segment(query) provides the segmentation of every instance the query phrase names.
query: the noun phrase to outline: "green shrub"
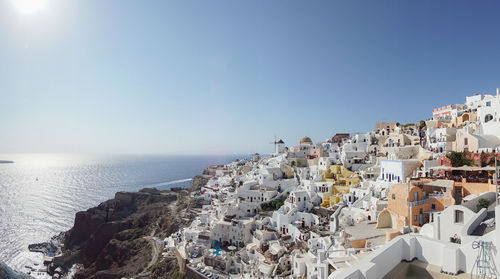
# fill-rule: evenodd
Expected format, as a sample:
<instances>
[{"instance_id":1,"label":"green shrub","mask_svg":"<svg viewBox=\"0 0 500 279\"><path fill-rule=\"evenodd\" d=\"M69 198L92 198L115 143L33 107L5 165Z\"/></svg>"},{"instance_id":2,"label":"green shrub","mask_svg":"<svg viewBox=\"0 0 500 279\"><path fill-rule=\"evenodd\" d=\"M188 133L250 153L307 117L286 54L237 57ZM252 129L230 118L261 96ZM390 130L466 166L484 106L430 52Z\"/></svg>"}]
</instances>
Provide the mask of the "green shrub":
<instances>
[{"instance_id":1,"label":"green shrub","mask_svg":"<svg viewBox=\"0 0 500 279\"><path fill-rule=\"evenodd\" d=\"M271 202L262 203L261 205L261 209L266 211L277 210L283 205L288 196L286 195L284 195L278 199L270 201Z\"/></svg>"},{"instance_id":2,"label":"green shrub","mask_svg":"<svg viewBox=\"0 0 500 279\"><path fill-rule=\"evenodd\" d=\"M464 165L471 166L474 160L467 158L467 153L465 152L455 152L453 151L446 155L449 160L450 158L451 163L453 167L460 167Z\"/></svg>"},{"instance_id":3,"label":"green shrub","mask_svg":"<svg viewBox=\"0 0 500 279\"><path fill-rule=\"evenodd\" d=\"M479 209L484 208L488 208L489 204L490 206L490 202L489 200L484 198L480 198L478 201L477 208Z\"/></svg>"},{"instance_id":4,"label":"green shrub","mask_svg":"<svg viewBox=\"0 0 500 279\"><path fill-rule=\"evenodd\" d=\"M425 128L426 126L426 122L424 120L420 120L419 127L421 129Z\"/></svg>"}]
</instances>

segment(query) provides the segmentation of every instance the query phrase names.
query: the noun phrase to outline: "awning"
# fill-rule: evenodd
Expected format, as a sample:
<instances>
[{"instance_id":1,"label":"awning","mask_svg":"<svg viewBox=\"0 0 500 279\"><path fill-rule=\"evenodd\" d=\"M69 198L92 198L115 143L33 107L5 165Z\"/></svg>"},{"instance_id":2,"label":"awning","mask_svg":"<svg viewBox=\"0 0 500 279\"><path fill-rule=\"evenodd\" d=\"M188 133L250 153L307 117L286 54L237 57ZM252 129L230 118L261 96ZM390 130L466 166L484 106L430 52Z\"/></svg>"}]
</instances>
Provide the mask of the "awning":
<instances>
[{"instance_id":1,"label":"awning","mask_svg":"<svg viewBox=\"0 0 500 279\"><path fill-rule=\"evenodd\" d=\"M452 170L453 168L454 167L442 166L438 166L434 167L431 167L428 169L433 170Z\"/></svg>"},{"instance_id":2,"label":"awning","mask_svg":"<svg viewBox=\"0 0 500 279\"><path fill-rule=\"evenodd\" d=\"M475 171L475 168L470 166L464 165L465 166L453 168L454 170L467 171Z\"/></svg>"},{"instance_id":3,"label":"awning","mask_svg":"<svg viewBox=\"0 0 500 279\"><path fill-rule=\"evenodd\" d=\"M449 188L453 188L454 182L453 180L435 180L430 182L425 184L425 185L430 186L442 187Z\"/></svg>"},{"instance_id":4,"label":"awning","mask_svg":"<svg viewBox=\"0 0 500 279\"><path fill-rule=\"evenodd\" d=\"M489 171L495 171L495 167L491 166L487 166L489 167L483 167L482 170Z\"/></svg>"},{"instance_id":5,"label":"awning","mask_svg":"<svg viewBox=\"0 0 500 279\"><path fill-rule=\"evenodd\" d=\"M495 167L490 166L484 167L474 167L463 165L465 166L459 167L440 166L438 166L428 168L431 170L449 170L454 171L452 170L465 171L495 171Z\"/></svg>"}]
</instances>

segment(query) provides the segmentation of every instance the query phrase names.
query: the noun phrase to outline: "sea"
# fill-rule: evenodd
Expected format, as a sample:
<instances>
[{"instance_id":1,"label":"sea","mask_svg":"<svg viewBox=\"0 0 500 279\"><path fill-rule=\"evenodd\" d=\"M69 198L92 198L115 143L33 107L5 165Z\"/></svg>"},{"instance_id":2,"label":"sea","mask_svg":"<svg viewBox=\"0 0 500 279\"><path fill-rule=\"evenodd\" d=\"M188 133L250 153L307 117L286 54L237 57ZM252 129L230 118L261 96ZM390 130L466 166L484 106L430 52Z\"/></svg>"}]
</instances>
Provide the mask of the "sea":
<instances>
[{"instance_id":1,"label":"sea","mask_svg":"<svg viewBox=\"0 0 500 279\"><path fill-rule=\"evenodd\" d=\"M117 191L137 191L146 187L154 187L161 190L177 187L189 187L192 182L192 177L202 173L203 169L212 164L226 164L235 160L249 157L244 155L216 156L175 156L153 155L95 155L73 154L0 154L0 159L14 161L14 163L0 164L0 262L4 262L14 270L26 272L26 265L31 266L42 261L42 254L28 252L28 244L46 242L53 236L72 227L76 212L85 210L113 197Z\"/></svg>"}]
</instances>

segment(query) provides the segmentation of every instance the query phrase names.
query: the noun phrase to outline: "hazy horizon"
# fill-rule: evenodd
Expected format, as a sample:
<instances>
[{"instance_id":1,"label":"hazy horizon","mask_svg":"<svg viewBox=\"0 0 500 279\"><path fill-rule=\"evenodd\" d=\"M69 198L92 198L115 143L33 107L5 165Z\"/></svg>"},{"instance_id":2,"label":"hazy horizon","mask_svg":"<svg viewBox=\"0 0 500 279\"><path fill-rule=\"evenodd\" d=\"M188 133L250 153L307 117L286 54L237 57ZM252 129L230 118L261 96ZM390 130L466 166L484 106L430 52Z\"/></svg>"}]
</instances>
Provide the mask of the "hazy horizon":
<instances>
[{"instance_id":1,"label":"hazy horizon","mask_svg":"<svg viewBox=\"0 0 500 279\"><path fill-rule=\"evenodd\" d=\"M317 1L203 1L188 1L0 0L0 101L2 105L0 153L53 153L205 155L272 153L274 136L283 139L288 146L296 145L301 137L308 136L315 142L324 140L339 132L366 132L374 129L376 121L416 122L430 117L433 108L454 103L464 103L466 96L478 93L494 93L500 82L497 66L500 59L500 25L498 18L500 3L496 1Z\"/></svg>"},{"instance_id":2,"label":"hazy horizon","mask_svg":"<svg viewBox=\"0 0 500 279\"><path fill-rule=\"evenodd\" d=\"M249 153L226 153L210 154L206 153L194 154L195 153L189 154L163 153L116 153L94 152L68 152L56 151L54 152L6 152L0 153L0 160L6 160L6 157L14 156L33 155L64 155L73 156L71 155L82 156L153 156L151 157L160 156L168 156L177 157L175 156L184 157L196 157L198 156L203 157L207 157L214 156L212 157L223 156L250 156L257 152ZM267 156L272 153L259 153L259 155Z\"/></svg>"}]
</instances>

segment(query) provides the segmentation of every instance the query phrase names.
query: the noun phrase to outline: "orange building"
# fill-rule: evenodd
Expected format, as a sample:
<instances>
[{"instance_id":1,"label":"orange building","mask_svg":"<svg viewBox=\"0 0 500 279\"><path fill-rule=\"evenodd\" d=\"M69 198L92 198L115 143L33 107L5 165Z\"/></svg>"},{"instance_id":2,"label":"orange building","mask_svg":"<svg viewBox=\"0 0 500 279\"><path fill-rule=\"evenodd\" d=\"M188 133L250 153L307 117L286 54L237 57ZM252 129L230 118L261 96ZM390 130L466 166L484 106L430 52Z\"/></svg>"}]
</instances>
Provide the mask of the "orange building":
<instances>
[{"instance_id":1,"label":"orange building","mask_svg":"<svg viewBox=\"0 0 500 279\"><path fill-rule=\"evenodd\" d=\"M419 227L430 221L431 212L442 211L447 206L456 204L453 195L453 181L447 180L437 180L433 181L427 180L421 180L419 181L411 181L409 190L407 184L394 184L388 194L388 207L379 213L377 221L377 228L387 228L400 229L405 226L408 226L410 219L412 226Z\"/></svg>"},{"instance_id":2,"label":"orange building","mask_svg":"<svg viewBox=\"0 0 500 279\"><path fill-rule=\"evenodd\" d=\"M485 192L496 192L496 186L493 179L480 179L466 178L462 178L461 181L454 181L454 192L460 195L460 197L464 197L473 194L478 195Z\"/></svg>"}]
</instances>

